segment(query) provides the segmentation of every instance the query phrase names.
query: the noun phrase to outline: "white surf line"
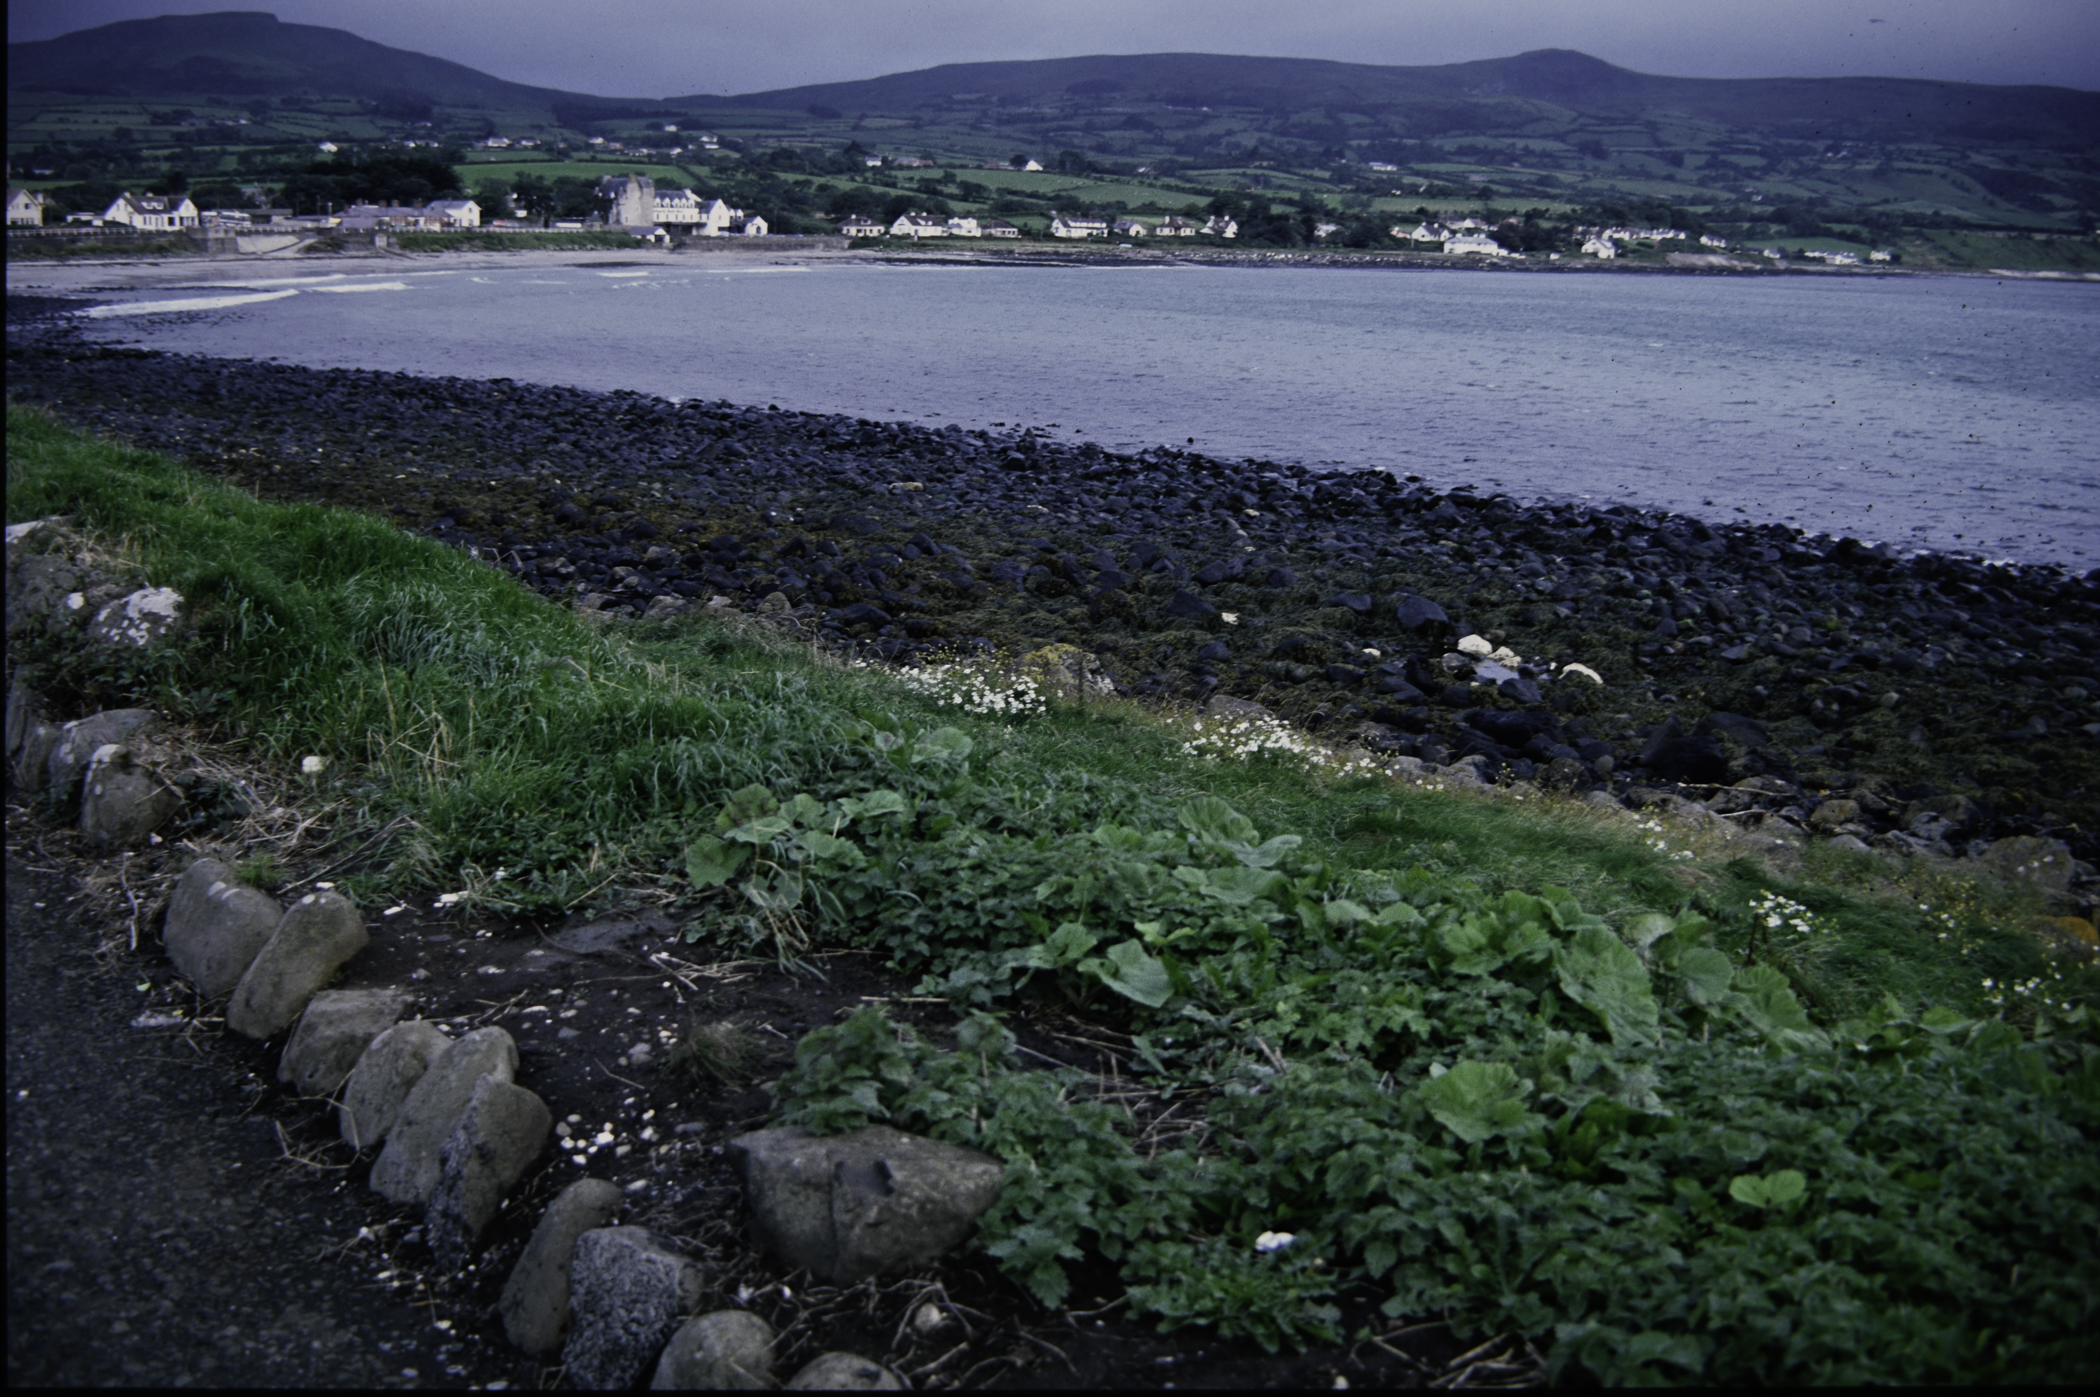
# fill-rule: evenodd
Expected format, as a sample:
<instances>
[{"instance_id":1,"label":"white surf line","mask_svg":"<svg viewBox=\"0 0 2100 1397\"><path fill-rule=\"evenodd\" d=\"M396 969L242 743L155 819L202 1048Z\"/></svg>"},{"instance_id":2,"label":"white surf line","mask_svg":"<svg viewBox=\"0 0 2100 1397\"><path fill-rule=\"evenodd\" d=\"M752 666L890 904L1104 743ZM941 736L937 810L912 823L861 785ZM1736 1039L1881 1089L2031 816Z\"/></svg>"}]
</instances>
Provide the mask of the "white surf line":
<instances>
[{"instance_id":1,"label":"white surf line","mask_svg":"<svg viewBox=\"0 0 2100 1397\"><path fill-rule=\"evenodd\" d=\"M297 287L312 288L330 284L347 283L379 276L394 278L456 275L453 270L442 271L369 273L338 273L301 276L297 275L202 281L183 283L175 289L237 288L262 289L281 287Z\"/></svg>"},{"instance_id":2,"label":"white surf line","mask_svg":"<svg viewBox=\"0 0 2100 1397\"><path fill-rule=\"evenodd\" d=\"M596 273L602 277L611 278L634 278L651 276L651 272L647 270L639 271L601 271Z\"/></svg>"},{"instance_id":3,"label":"white surf line","mask_svg":"<svg viewBox=\"0 0 2100 1397\"><path fill-rule=\"evenodd\" d=\"M301 294L296 289L254 294L139 302L98 306L80 313L86 317L98 319L122 316L212 310L283 299Z\"/></svg>"},{"instance_id":4,"label":"white surf line","mask_svg":"<svg viewBox=\"0 0 2100 1397\"><path fill-rule=\"evenodd\" d=\"M348 293L378 291L404 291L411 288L404 282L396 281L375 283L322 285L304 288L309 291L327 293Z\"/></svg>"}]
</instances>

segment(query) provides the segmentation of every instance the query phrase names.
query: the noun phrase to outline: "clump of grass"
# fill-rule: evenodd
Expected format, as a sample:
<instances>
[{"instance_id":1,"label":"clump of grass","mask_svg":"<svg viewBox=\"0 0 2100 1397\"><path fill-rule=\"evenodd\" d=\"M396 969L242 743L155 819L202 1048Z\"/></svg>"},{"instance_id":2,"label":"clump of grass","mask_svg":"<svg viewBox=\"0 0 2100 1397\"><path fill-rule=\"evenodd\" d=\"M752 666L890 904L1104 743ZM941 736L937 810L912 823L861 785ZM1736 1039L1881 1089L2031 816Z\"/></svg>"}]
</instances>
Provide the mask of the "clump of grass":
<instances>
[{"instance_id":1,"label":"clump of grass","mask_svg":"<svg viewBox=\"0 0 2100 1397\"><path fill-rule=\"evenodd\" d=\"M751 1035L730 1021L706 1021L695 1018L688 1026L686 1033L665 1056L665 1071L695 1080L712 1082L728 1088L738 1088L748 1083L755 1067L763 1053L763 1046Z\"/></svg>"}]
</instances>

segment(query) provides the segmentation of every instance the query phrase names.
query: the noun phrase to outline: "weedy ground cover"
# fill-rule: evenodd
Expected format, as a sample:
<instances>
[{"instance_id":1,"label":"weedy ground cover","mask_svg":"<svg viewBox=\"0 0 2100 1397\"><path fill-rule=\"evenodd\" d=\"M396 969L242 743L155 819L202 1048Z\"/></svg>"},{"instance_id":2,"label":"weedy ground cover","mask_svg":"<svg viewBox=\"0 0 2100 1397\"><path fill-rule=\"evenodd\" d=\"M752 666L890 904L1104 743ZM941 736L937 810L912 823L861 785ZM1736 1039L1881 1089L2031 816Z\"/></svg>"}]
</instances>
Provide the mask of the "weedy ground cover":
<instances>
[{"instance_id":1,"label":"weedy ground cover","mask_svg":"<svg viewBox=\"0 0 2100 1397\"><path fill-rule=\"evenodd\" d=\"M61 705L162 704L293 769L377 829L406 814L415 833L348 886L367 897L419 888L524 919L638 895L684 908L689 941L798 963L827 946L872 949L958 1009L953 1046L935 1045L872 1010L808 1036L775 1092L779 1118L833 1131L877 1119L988 1150L1008 1162L1008 1189L980 1231L983 1249L1047 1306L1064 1301L1076 1265L1113 1267L1137 1313L1279 1348L1341 1342L1339 1298L1374 1295L1388 1315L1547 1338L1556 1372L1614 1381L1837 1381L2092 1377L2100 1208L2100 1062L2090 974L2051 964L2023 931L2024 896L1928 868L1903 885L1838 862L1790 882L1712 842L1560 800L1403 787L1282 742L1212 743L1186 722L1118 700L1054 701L993 669L898 678L841 664L773 631L701 619L659 627L610 625L551 606L477 560L346 511L263 504L175 465L9 412L9 520L64 513L194 604L193 633L144 661L120 662L27 643L17 664ZM1142 1080L1132 1094L1105 1096L1095 1079L1024 1065L1007 1023L1050 1006L1121 1034ZM745 1045L696 1023L684 1067L720 1079L742 1071Z\"/></svg>"}]
</instances>

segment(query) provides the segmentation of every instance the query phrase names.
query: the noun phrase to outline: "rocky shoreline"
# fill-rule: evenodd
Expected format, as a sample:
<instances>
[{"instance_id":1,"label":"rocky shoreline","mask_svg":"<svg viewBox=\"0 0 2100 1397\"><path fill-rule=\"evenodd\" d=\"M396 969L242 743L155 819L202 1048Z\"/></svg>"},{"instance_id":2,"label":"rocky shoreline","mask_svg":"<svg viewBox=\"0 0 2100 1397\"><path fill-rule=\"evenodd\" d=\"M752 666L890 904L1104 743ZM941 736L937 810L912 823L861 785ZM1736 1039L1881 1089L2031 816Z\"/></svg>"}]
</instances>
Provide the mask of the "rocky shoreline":
<instances>
[{"instance_id":1,"label":"rocky shoreline","mask_svg":"<svg viewBox=\"0 0 2100 1397\"><path fill-rule=\"evenodd\" d=\"M2094 862L2100 714L2100 577L1806 536L1788 527L1510 498L1369 471L1335 474L1164 448L1128 456L1029 427L977 432L701 400L157 354L85 343L57 315L73 302L9 298L9 396L273 496L361 507L471 551L547 594L642 617L700 605L769 612L824 646L904 664L1077 645L1123 694L1164 704L1257 703L1333 743L1360 747L1394 767L1487 781L1546 781L1639 805L1696 801L1717 817L1904 855L1975 856L2013 835L2062 841L2073 859ZM2068 868L2049 890L2091 914L2095 883Z\"/></svg>"}]
</instances>

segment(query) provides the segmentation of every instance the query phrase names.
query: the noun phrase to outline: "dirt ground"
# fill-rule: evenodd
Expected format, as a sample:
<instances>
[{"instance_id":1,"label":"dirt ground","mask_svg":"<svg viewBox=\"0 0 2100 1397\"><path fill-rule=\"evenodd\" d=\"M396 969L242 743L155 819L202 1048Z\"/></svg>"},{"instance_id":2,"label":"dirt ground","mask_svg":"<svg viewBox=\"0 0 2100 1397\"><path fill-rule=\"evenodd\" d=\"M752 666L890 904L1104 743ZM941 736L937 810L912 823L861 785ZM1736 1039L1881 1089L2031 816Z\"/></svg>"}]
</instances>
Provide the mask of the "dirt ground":
<instances>
[{"instance_id":1,"label":"dirt ground","mask_svg":"<svg viewBox=\"0 0 2100 1397\"><path fill-rule=\"evenodd\" d=\"M1370 1292L1345 1305L1353 1348L1279 1356L1196 1329L1164 1336L1125 1318L1113 1274L1079 1275L1070 1310L1049 1313L968 1250L924 1272L837 1291L788 1272L746 1243L741 1195L721 1145L767 1122L766 1083L788 1066L800 1035L875 1002L939 1043L955 1020L944 1002L921 999L860 953L820 956L815 977L689 945L676 923L647 910L554 928L488 922L439 905L365 909L375 936L335 987L405 986L419 996L412 1011L457 1032L496 1023L520 1044L519 1080L545 1098L565 1133L488 1230L478 1262L454 1277L435 1273L414 1212L391 1207L363 1186L372 1161L340 1143L332 1108L276 1083L279 1041L256 1045L234 1036L177 976L158 944L157 904L190 852L170 844L115 862L87 857L71 834L19 799L9 807L7 941L9 1383L13 1385L562 1386L561 1366L520 1355L504 1338L494 1302L544 1203L586 1173L619 1182L629 1200L622 1218L674 1237L705 1265L709 1308L745 1306L776 1325L782 1376L821 1352L840 1348L884 1361L915 1387L1352 1387L1537 1382L1540 1365L1512 1340L1472 1353L1440 1324L1401 1326L1379 1318ZM1112 1084L1126 1069L1112 1030L1063 1017L1014 1023L1031 1059L1080 1067ZM745 1053L715 1076L694 1069L675 1046L700 1024ZM930 1301L942 1323L912 1326Z\"/></svg>"}]
</instances>

